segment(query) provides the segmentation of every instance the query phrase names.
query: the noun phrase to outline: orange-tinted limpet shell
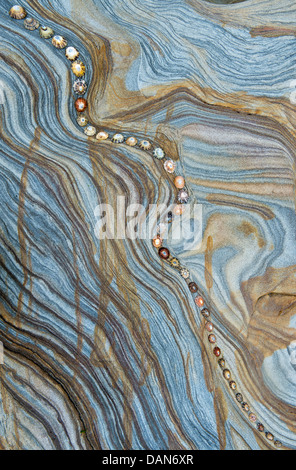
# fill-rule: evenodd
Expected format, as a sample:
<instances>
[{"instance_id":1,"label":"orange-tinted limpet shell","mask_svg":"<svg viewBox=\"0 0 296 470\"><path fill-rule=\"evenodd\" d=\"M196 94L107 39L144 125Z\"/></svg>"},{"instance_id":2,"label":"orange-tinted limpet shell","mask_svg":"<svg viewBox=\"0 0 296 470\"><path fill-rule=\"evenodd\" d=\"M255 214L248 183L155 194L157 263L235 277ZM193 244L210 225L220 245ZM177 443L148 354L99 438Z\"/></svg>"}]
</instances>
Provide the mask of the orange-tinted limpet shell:
<instances>
[{"instance_id":1,"label":"orange-tinted limpet shell","mask_svg":"<svg viewBox=\"0 0 296 470\"><path fill-rule=\"evenodd\" d=\"M77 112L84 112L86 109L88 105L86 100L83 98L78 98L75 102L75 107Z\"/></svg>"},{"instance_id":2,"label":"orange-tinted limpet shell","mask_svg":"<svg viewBox=\"0 0 296 470\"><path fill-rule=\"evenodd\" d=\"M79 55L79 51L74 47L70 46L69 48L68 46L65 52L66 58L71 61L73 61L77 59Z\"/></svg>"},{"instance_id":3,"label":"orange-tinted limpet shell","mask_svg":"<svg viewBox=\"0 0 296 470\"><path fill-rule=\"evenodd\" d=\"M158 236L155 237L155 239L154 237L152 242L154 247L156 248L160 248L162 245L163 239Z\"/></svg>"},{"instance_id":4,"label":"orange-tinted limpet shell","mask_svg":"<svg viewBox=\"0 0 296 470\"><path fill-rule=\"evenodd\" d=\"M73 62L71 68L73 73L78 77L81 77L86 74L85 73L86 68L83 62L76 60L78 61Z\"/></svg>"}]
</instances>

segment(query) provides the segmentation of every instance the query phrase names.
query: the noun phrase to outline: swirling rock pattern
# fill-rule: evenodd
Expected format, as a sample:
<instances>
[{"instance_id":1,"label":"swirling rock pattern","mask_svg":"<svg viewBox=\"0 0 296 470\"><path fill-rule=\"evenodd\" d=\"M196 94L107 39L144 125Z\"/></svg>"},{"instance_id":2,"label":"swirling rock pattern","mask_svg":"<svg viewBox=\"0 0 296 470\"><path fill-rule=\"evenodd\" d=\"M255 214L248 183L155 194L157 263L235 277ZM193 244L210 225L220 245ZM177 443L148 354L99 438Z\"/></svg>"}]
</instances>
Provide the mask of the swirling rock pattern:
<instances>
[{"instance_id":1,"label":"swirling rock pattern","mask_svg":"<svg viewBox=\"0 0 296 470\"><path fill-rule=\"evenodd\" d=\"M1 282L0 339L4 345L4 364L0 366L0 449L270 449L274 446L256 431L238 406L207 348L205 332L185 282L166 264L160 261L148 240L98 240L94 234L96 204L112 202L119 195L126 197L126 203L172 203L175 197L170 178L164 178L159 165L140 150L87 139L76 124L69 64L63 53L7 15L11 4L5 0L0 4L2 86L0 183L1 191ZM203 210L203 238L201 247L185 251L182 243L170 246L178 257L191 271L212 311L220 343L238 383L258 417L283 444L283 448L296 448L295 429L296 372L290 345L295 338L296 281L295 276L295 174L296 122L295 105L289 100L291 80L296 80L295 49L295 3L291 0L270 0L238 2L210 2L195 0L84 0L82 12L80 0L30 0L22 2L29 14L62 35L80 51L88 70L90 120L98 127L145 136L162 147L174 159Z\"/></svg>"}]
</instances>

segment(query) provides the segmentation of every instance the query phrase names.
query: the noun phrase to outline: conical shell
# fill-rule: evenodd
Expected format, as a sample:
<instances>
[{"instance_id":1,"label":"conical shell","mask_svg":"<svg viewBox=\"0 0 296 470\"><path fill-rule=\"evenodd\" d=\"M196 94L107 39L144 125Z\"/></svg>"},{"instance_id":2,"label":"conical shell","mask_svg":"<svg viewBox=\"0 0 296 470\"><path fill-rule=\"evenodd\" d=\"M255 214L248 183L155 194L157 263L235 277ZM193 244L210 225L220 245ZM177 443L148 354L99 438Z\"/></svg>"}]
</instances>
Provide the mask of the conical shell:
<instances>
[{"instance_id":1,"label":"conical shell","mask_svg":"<svg viewBox=\"0 0 296 470\"><path fill-rule=\"evenodd\" d=\"M48 39L54 36L54 30L52 28L45 26L41 26L39 30L40 36L41 37L45 39Z\"/></svg>"},{"instance_id":2,"label":"conical shell","mask_svg":"<svg viewBox=\"0 0 296 470\"><path fill-rule=\"evenodd\" d=\"M133 147L138 144L136 143L138 142L136 138L132 136L128 138L127 137L126 144L132 147Z\"/></svg>"},{"instance_id":3,"label":"conical shell","mask_svg":"<svg viewBox=\"0 0 296 470\"><path fill-rule=\"evenodd\" d=\"M75 48L71 46L69 48L68 46L65 53L67 58L67 59L72 61L77 59L79 55L79 51Z\"/></svg>"},{"instance_id":4,"label":"conical shell","mask_svg":"<svg viewBox=\"0 0 296 470\"><path fill-rule=\"evenodd\" d=\"M87 126L88 122L88 120L85 116L81 115L80 114L77 118L77 122L79 126L83 127Z\"/></svg>"},{"instance_id":5,"label":"conical shell","mask_svg":"<svg viewBox=\"0 0 296 470\"><path fill-rule=\"evenodd\" d=\"M86 70L85 66L81 61L77 60L78 61L73 62L71 67L72 71L77 77L81 77L85 75L85 70Z\"/></svg>"},{"instance_id":6,"label":"conical shell","mask_svg":"<svg viewBox=\"0 0 296 470\"><path fill-rule=\"evenodd\" d=\"M85 129L84 133L88 136L94 136L96 133L97 132L95 127L90 125L89 127L88 125Z\"/></svg>"},{"instance_id":7,"label":"conical shell","mask_svg":"<svg viewBox=\"0 0 296 470\"><path fill-rule=\"evenodd\" d=\"M143 141L140 141L139 145L141 149L145 150L149 150L151 148L151 144L150 142L146 140L141 140Z\"/></svg>"},{"instance_id":8,"label":"conical shell","mask_svg":"<svg viewBox=\"0 0 296 470\"><path fill-rule=\"evenodd\" d=\"M73 85L74 92L79 95L83 95L86 93L87 89L87 85L85 81L86 80L76 79Z\"/></svg>"},{"instance_id":9,"label":"conical shell","mask_svg":"<svg viewBox=\"0 0 296 470\"><path fill-rule=\"evenodd\" d=\"M107 140L109 136L109 134L108 133L104 131L100 131L96 136L96 139L99 140Z\"/></svg>"},{"instance_id":10,"label":"conical shell","mask_svg":"<svg viewBox=\"0 0 296 470\"><path fill-rule=\"evenodd\" d=\"M36 19L32 18L26 18L24 21L24 25L26 29L32 31L38 28L39 27L39 23Z\"/></svg>"},{"instance_id":11,"label":"conical shell","mask_svg":"<svg viewBox=\"0 0 296 470\"><path fill-rule=\"evenodd\" d=\"M67 46L67 42L65 38L59 35L57 35L52 38L52 43L56 48L61 49Z\"/></svg>"},{"instance_id":12,"label":"conical shell","mask_svg":"<svg viewBox=\"0 0 296 470\"><path fill-rule=\"evenodd\" d=\"M116 134L112 137L112 142L117 143L123 143L124 141L124 136L121 134L118 133Z\"/></svg>"},{"instance_id":13,"label":"conical shell","mask_svg":"<svg viewBox=\"0 0 296 470\"><path fill-rule=\"evenodd\" d=\"M26 10L22 7L18 5L15 5L10 9L9 14L12 18L17 19L24 19L27 15L27 14Z\"/></svg>"}]
</instances>

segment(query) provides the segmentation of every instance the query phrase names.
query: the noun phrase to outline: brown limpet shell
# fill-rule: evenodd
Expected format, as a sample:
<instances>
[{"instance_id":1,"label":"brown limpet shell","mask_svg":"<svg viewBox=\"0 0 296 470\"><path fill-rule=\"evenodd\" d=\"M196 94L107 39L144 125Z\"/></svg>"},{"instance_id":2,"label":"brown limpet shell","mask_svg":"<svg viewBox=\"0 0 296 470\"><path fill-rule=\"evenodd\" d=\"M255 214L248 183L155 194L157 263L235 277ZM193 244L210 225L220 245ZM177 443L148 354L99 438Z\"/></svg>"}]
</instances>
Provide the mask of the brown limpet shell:
<instances>
[{"instance_id":1,"label":"brown limpet shell","mask_svg":"<svg viewBox=\"0 0 296 470\"><path fill-rule=\"evenodd\" d=\"M221 355L221 351L219 347L215 347L213 350L214 355L217 357L219 357Z\"/></svg>"},{"instance_id":2,"label":"brown limpet shell","mask_svg":"<svg viewBox=\"0 0 296 470\"><path fill-rule=\"evenodd\" d=\"M196 283L194 282L190 282L188 285L189 289L191 293L196 293L198 291L198 287Z\"/></svg>"},{"instance_id":3,"label":"brown limpet shell","mask_svg":"<svg viewBox=\"0 0 296 470\"><path fill-rule=\"evenodd\" d=\"M170 256L170 251L166 248L162 247L164 248L160 248L158 252L160 257L165 260L167 260Z\"/></svg>"},{"instance_id":4,"label":"brown limpet shell","mask_svg":"<svg viewBox=\"0 0 296 470\"><path fill-rule=\"evenodd\" d=\"M210 334L208 337L208 341L212 344L214 344L216 341L216 336L214 334Z\"/></svg>"},{"instance_id":5,"label":"brown limpet shell","mask_svg":"<svg viewBox=\"0 0 296 470\"><path fill-rule=\"evenodd\" d=\"M27 30L33 31L39 28L39 21L35 19L30 17L31 18L26 18L24 21L24 25Z\"/></svg>"}]
</instances>

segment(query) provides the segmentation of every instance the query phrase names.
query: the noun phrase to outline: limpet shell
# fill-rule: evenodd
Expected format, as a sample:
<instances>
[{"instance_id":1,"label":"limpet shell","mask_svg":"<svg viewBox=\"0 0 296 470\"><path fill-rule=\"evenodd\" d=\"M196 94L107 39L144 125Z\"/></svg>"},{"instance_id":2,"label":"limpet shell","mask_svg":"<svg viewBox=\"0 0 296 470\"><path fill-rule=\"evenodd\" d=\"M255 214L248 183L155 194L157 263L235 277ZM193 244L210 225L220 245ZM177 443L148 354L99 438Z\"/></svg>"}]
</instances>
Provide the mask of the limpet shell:
<instances>
[{"instance_id":1,"label":"limpet shell","mask_svg":"<svg viewBox=\"0 0 296 470\"><path fill-rule=\"evenodd\" d=\"M258 431L260 432L264 432L264 425L262 423L258 423L257 426Z\"/></svg>"},{"instance_id":2,"label":"limpet shell","mask_svg":"<svg viewBox=\"0 0 296 470\"><path fill-rule=\"evenodd\" d=\"M149 150L151 148L151 144L150 142L146 140L142 140L141 142L140 140L139 147L144 150Z\"/></svg>"},{"instance_id":3,"label":"limpet shell","mask_svg":"<svg viewBox=\"0 0 296 470\"><path fill-rule=\"evenodd\" d=\"M26 18L27 14L26 10L22 7L18 5L15 5L10 9L9 14L12 18L17 19L22 19Z\"/></svg>"},{"instance_id":4,"label":"limpet shell","mask_svg":"<svg viewBox=\"0 0 296 470\"><path fill-rule=\"evenodd\" d=\"M170 173L174 173L175 169L176 169L176 165L174 161L169 159L164 162L164 168L166 172Z\"/></svg>"},{"instance_id":5,"label":"limpet shell","mask_svg":"<svg viewBox=\"0 0 296 470\"><path fill-rule=\"evenodd\" d=\"M82 95L86 93L87 89L87 85L85 81L85 80L78 79L74 82L73 86L74 92L77 94Z\"/></svg>"},{"instance_id":6,"label":"limpet shell","mask_svg":"<svg viewBox=\"0 0 296 470\"><path fill-rule=\"evenodd\" d=\"M107 140L109 138L109 134L108 133L104 131L100 131L96 136L96 139L99 140Z\"/></svg>"},{"instance_id":7,"label":"limpet shell","mask_svg":"<svg viewBox=\"0 0 296 470\"><path fill-rule=\"evenodd\" d=\"M126 140L126 144L132 147L133 147L138 144L136 143L138 142L136 138L132 136L130 137Z\"/></svg>"},{"instance_id":8,"label":"limpet shell","mask_svg":"<svg viewBox=\"0 0 296 470\"><path fill-rule=\"evenodd\" d=\"M156 148L155 150L154 148L153 155L154 157L158 159L160 159L164 158L165 154L163 150L160 148Z\"/></svg>"},{"instance_id":9,"label":"limpet shell","mask_svg":"<svg viewBox=\"0 0 296 470\"><path fill-rule=\"evenodd\" d=\"M220 358L218 361L219 366L222 368L225 366L225 362L224 358ZM236 398L239 402L238 396L237 398L237 395L241 395L241 400L242 402L243 398L241 394L237 394L236 397Z\"/></svg>"},{"instance_id":10,"label":"limpet shell","mask_svg":"<svg viewBox=\"0 0 296 470\"><path fill-rule=\"evenodd\" d=\"M244 402L243 401L243 397L241 393L237 393L236 396L236 400L240 403Z\"/></svg>"},{"instance_id":11,"label":"limpet shell","mask_svg":"<svg viewBox=\"0 0 296 470\"><path fill-rule=\"evenodd\" d=\"M188 269L186 268L182 268L180 272L181 276L185 279L188 279L190 277L190 273Z\"/></svg>"},{"instance_id":12,"label":"limpet shell","mask_svg":"<svg viewBox=\"0 0 296 470\"><path fill-rule=\"evenodd\" d=\"M179 268L180 264L179 260L176 258L172 258L170 261L171 266L175 268Z\"/></svg>"},{"instance_id":13,"label":"limpet shell","mask_svg":"<svg viewBox=\"0 0 296 470\"><path fill-rule=\"evenodd\" d=\"M40 26L39 33L41 38L48 39L54 36L54 30L51 28L46 26L42 26L41 28Z\"/></svg>"},{"instance_id":14,"label":"limpet shell","mask_svg":"<svg viewBox=\"0 0 296 470\"><path fill-rule=\"evenodd\" d=\"M178 202L183 203L187 203L189 200L189 195L183 188L182 190L178 192L178 197L177 195L178 201Z\"/></svg>"},{"instance_id":15,"label":"limpet shell","mask_svg":"<svg viewBox=\"0 0 296 470\"><path fill-rule=\"evenodd\" d=\"M251 411L250 410L250 408L248 404L249 403L244 402L241 404L243 410L247 412Z\"/></svg>"},{"instance_id":16,"label":"limpet shell","mask_svg":"<svg viewBox=\"0 0 296 470\"><path fill-rule=\"evenodd\" d=\"M88 122L88 120L85 116L81 115L78 115L77 120L78 125L82 127L83 127L87 126Z\"/></svg>"},{"instance_id":17,"label":"limpet shell","mask_svg":"<svg viewBox=\"0 0 296 470\"><path fill-rule=\"evenodd\" d=\"M115 134L112 138L112 142L117 143L123 143L124 141L124 136L121 134Z\"/></svg>"},{"instance_id":18,"label":"limpet shell","mask_svg":"<svg viewBox=\"0 0 296 470\"><path fill-rule=\"evenodd\" d=\"M257 420L257 418L255 414L251 412L249 415L249 420L252 422L256 422Z\"/></svg>"},{"instance_id":19,"label":"limpet shell","mask_svg":"<svg viewBox=\"0 0 296 470\"><path fill-rule=\"evenodd\" d=\"M52 38L52 43L56 48L61 49L62 49L67 46L67 40L63 37L59 35L57 35Z\"/></svg>"},{"instance_id":20,"label":"limpet shell","mask_svg":"<svg viewBox=\"0 0 296 470\"><path fill-rule=\"evenodd\" d=\"M67 59L73 61L77 59L80 53L79 52L75 47L69 46L71 47L67 47L65 54Z\"/></svg>"},{"instance_id":21,"label":"limpet shell","mask_svg":"<svg viewBox=\"0 0 296 470\"><path fill-rule=\"evenodd\" d=\"M91 126L87 126L84 131L84 133L88 136L94 136L96 133L96 129L95 127L90 125Z\"/></svg>"},{"instance_id":22,"label":"limpet shell","mask_svg":"<svg viewBox=\"0 0 296 470\"><path fill-rule=\"evenodd\" d=\"M78 98L75 102L75 108L77 112L81 113L83 112L87 109L88 105L87 100L83 98Z\"/></svg>"},{"instance_id":23,"label":"limpet shell","mask_svg":"<svg viewBox=\"0 0 296 470\"><path fill-rule=\"evenodd\" d=\"M26 29L32 31L39 28L39 21L35 19L30 17L31 18L26 18L24 21L24 25Z\"/></svg>"},{"instance_id":24,"label":"limpet shell","mask_svg":"<svg viewBox=\"0 0 296 470\"><path fill-rule=\"evenodd\" d=\"M214 334L210 334L208 337L208 341L212 344L216 343L216 336Z\"/></svg>"},{"instance_id":25,"label":"limpet shell","mask_svg":"<svg viewBox=\"0 0 296 470\"><path fill-rule=\"evenodd\" d=\"M232 381L229 382L229 385L232 390L236 390L237 386L236 382L232 380Z\"/></svg>"},{"instance_id":26,"label":"limpet shell","mask_svg":"<svg viewBox=\"0 0 296 470\"><path fill-rule=\"evenodd\" d=\"M230 380L231 376L231 371L230 373L229 369L224 369L223 371L223 375L225 379Z\"/></svg>"},{"instance_id":27,"label":"limpet shell","mask_svg":"<svg viewBox=\"0 0 296 470\"><path fill-rule=\"evenodd\" d=\"M153 238L152 243L155 248L160 248L162 246L163 240L158 234L157 236Z\"/></svg>"},{"instance_id":28,"label":"limpet shell","mask_svg":"<svg viewBox=\"0 0 296 470\"><path fill-rule=\"evenodd\" d=\"M201 311L201 314L206 318L208 318L210 315L210 313L208 309L207 308L203 308Z\"/></svg>"},{"instance_id":29,"label":"limpet shell","mask_svg":"<svg viewBox=\"0 0 296 470\"><path fill-rule=\"evenodd\" d=\"M212 332L214 328L213 324L211 323L213 322L207 321L205 324L205 328L208 332Z\"/></svg>"},{"instance_id":30,"label":"limpet shell","mask_svg":"<svg viewBox=\"0 0 296 470\"><path fill-rule=\"evenodd\" d=\"M78 61L73 62L71 67L72 71L77 77L81 77L85 75L85 72L86 68L82 61L76 60Z\"/></svg>"}]
</instances>

